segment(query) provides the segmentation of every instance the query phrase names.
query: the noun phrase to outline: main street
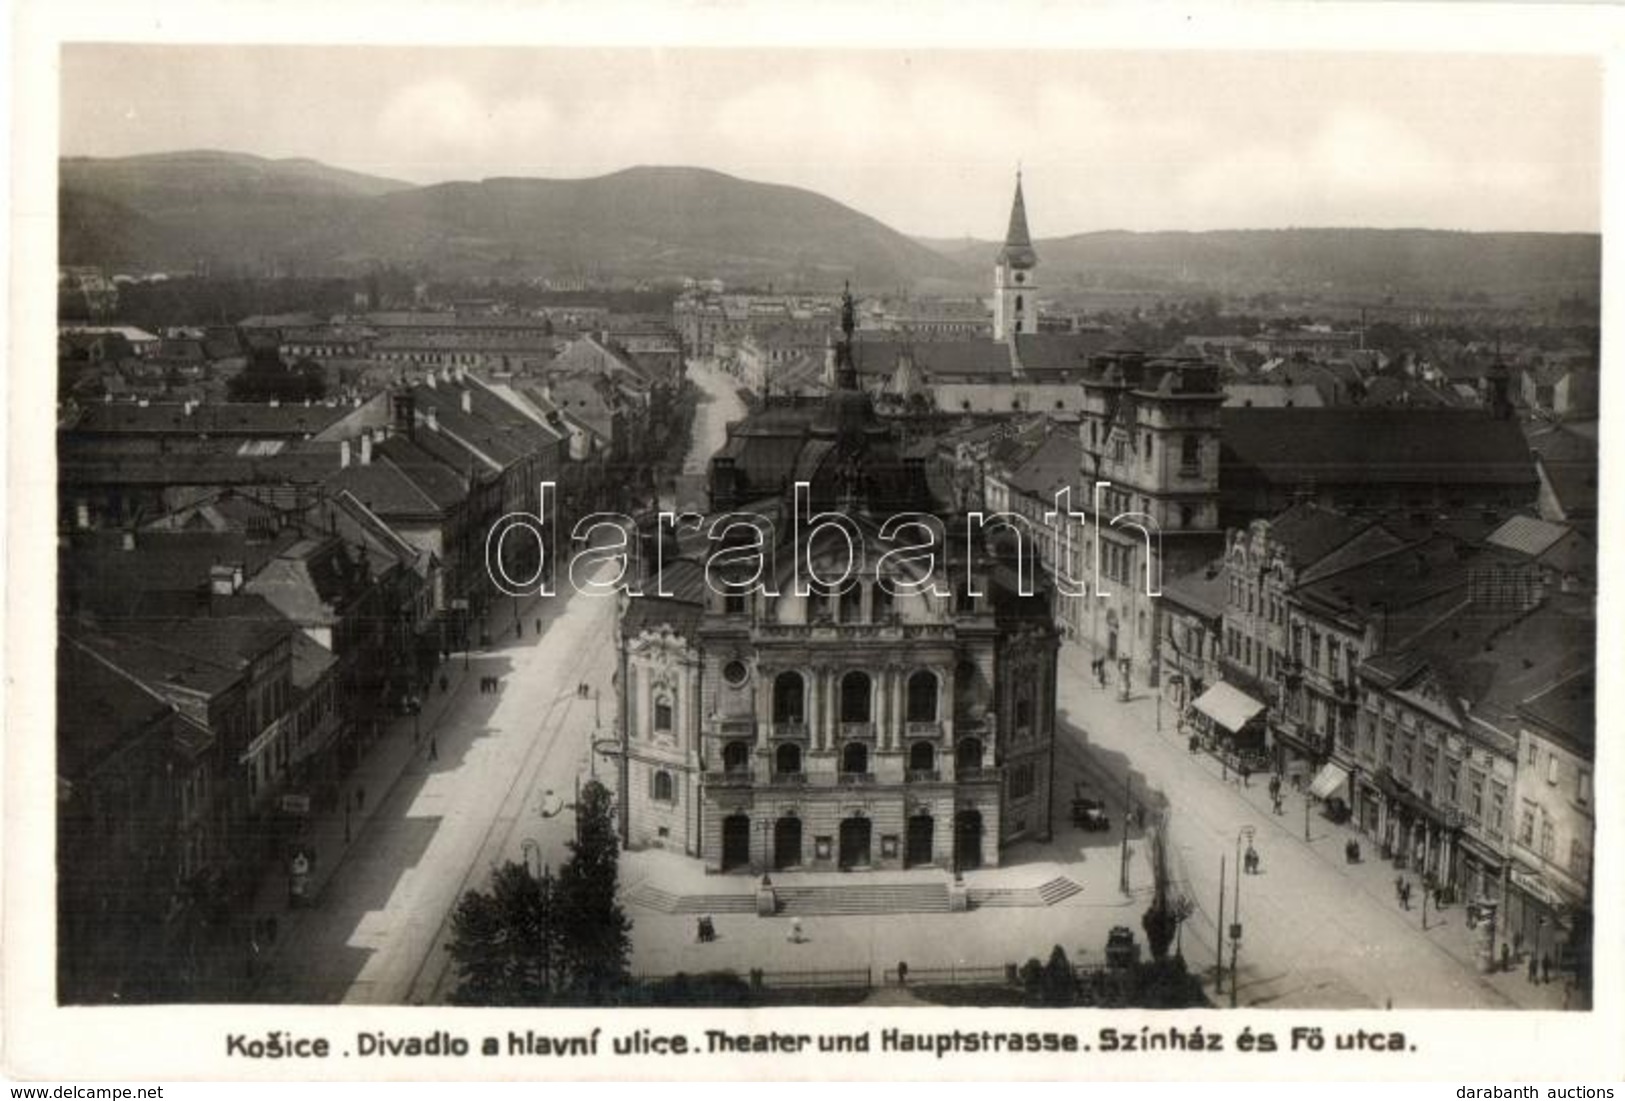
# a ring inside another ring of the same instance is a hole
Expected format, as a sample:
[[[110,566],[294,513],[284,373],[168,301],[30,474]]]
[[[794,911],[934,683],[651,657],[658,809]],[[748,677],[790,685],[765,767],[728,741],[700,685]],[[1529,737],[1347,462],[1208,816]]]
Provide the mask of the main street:
[[[1239,1004],[1344,1007],[1512,1008],[1519,1004],[1561,1004],[1556,987],[1527,987],[1517,975],[1480,976],[1472,964],[1461,905],[1429,915],[1429,929],[1423,931],[1419,882],[1412,910],[1401,910],[1394,897],[1392,868],[1378,861],[1369,844],[1364,845],[1366,863],[1350,866],[1343,861],[1344,830],[1310,810],[1306,843],[1304,798],[1289,791],[1282,816],[1272,814],[1262,775],[1244,790],[1206,754],[1193,754],[1175,727],[1173,708],[1164,706],[1159,732],[1154,698],[1142,686],[1131,703],[1118,703],[1116,687],[1100,690],[1086,676],[1088,653],[1071,645],[1063,649],[1059,707],[1090,756],[1121,783],[1125,768],[1133,772],[1136,794],[1150,805],[1168,807],[1176,879],[1198,908],[1185,932],[1212,954],[1218,920],[1220,860],[1226,860],[1224,925],[1235,920],[1237,837],[1250,827],[1263,864],[1260,873],[1240,876],[1242,937],[1239,964]],[[1222,1001],[1230,1001],[1228,975]]]
[[[279,931],[255,991],[260,1000],[306,1003],[431,1004],[447,999],[455,982],[447,952],[450,918],[463,891],[486,887],[492,868],[509,860],[557,867],[565,861],[574,820],[572,801],[578,779],[595,776],[614,787],[614,758],[594,755],[592,742],[612,736],[615,707],[613,691],[615,598],[575,593],[562,585],[558,596],[519,602],[499,598],[490,616],[493,644],[466,657],[454,653],[447,668],[450,699],[432,700],[414,740],[412,720],[399,720],[345,788],[344,799],[380,799],[342,851],[311,908],[281,912],[277,890],[261,892],[277,915]],[[683,471],[696,476],[700,491],[708,458],[726,439],[726,425],[745,414],[733,378],[714,366],[695,366],[691,374],[702,391]],[[498,677],[500,692],[479,691],[484,677]]]
[[[311,908],[287,912],[257,998],[304,1003],[426,1004],[444,1000],[452,975],[445,947],[451,913],[464,890],[486,887],[492,867],[509,860],[562,864],[574,819],[570,805],[578,778],[597,770],[612,782],[613,762],[590,760],[592,739],[611,731],[614,599],[562,591],[557,597],[532,601],[518,613],[523,633],[516,637],[506,598],[493,611],[493,646],[471,654],[466,675],[454,653],[455,694],[413,745],[411,720],[404,720],[372,754],[411,753],[390,788],[367,795],[382,801],[357,835]],[[480,692],[481,677],[499,677],[500,691]],[[591,689],[585,698],[576,691],[583,682]]]

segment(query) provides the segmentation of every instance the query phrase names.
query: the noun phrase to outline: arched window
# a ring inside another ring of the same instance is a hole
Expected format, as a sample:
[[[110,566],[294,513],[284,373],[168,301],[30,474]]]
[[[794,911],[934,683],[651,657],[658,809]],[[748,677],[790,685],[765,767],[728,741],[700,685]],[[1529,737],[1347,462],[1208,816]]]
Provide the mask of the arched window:
[[[773,718],[775,723],[801,723],[805,721],[805,695],[803,678],[796,671],[784,671],[775,678],[773,692]]]
[[[726,744],[723,751],[723,759],[724,771],[730,773],[749,772],[749,743],[742,741],[734,741]]]
[[[956,769],[960,771],[982,767],[983,751],[983,744],[979,739],[972,737],[963,739],[958,744],[955,759]]]
[[[652,780],[652,798],[657,801],[664,802],[673,802],[675,798],[673,777],[669,772],[662,770],[654,773]]]
[[[793,774],[802,772],[802,756],[800,747],[793,743],[787,743],[779,746],[775,753],[775,771],[782,774]]]
[[[871,707],[871,681],[867,674],[857,671],[851,671],[843,676],[840,683],[840,705],[841,721],[845,723],[866,723],[870,721]]]
[[[868,772],[868,749],[866,745],[860,742],[847,743],[843,748],[841,756],[841,772],[851,774],[862,774]]]
[[[929,771],[935,768],[936,751],[934,746],[928,742],[920,741],[912,744],[909,754],[909,770],[917,772],[922,771]]]
[[[928,670],[920,670],[911,675],[907,683],[907,722],[936,722],[938,717],[938,684],[936,676]]]
[[[656,698],[654,706],[654,729],[658,732],[670,732],[673,727],[673,710],[671,700],[666,697]]]

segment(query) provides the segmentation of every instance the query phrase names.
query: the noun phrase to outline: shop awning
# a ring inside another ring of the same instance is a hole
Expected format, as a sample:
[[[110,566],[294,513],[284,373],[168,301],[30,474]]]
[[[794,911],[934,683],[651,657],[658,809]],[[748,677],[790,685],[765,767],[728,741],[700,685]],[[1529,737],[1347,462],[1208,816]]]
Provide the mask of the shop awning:
[[[1194,701],[1193,706],[1227,730],[1238,732],[1251,720],[1264,710],[1264,704],[1228,684],[1221,682],[1213,685]]]
[[[1319,771],[1310,785],[1310,794],[1319,799],[1327,799],[1338,793],[1348,779],[1348,772],[1335,763],[1328,762]]]

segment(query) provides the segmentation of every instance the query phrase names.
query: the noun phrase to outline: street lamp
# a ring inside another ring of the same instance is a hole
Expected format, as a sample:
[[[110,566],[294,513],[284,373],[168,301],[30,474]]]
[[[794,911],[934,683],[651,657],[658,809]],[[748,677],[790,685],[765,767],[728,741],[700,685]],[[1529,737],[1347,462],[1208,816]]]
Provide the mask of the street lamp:
[[[1231,989],[1230,994],[1231,1008],[1236,1008],[1238,999],[1239,947],[1242,931],[1240,916],[1241,845],[1244,838],[1250,847],[1255,834],[1254,828],[1249,825],[1241,828],[1237,836],[1236,845],[1235,896],[1233,902],[1233,920],[1230,926],[1231,952]]]
[[[1120,891],[1126,895],[1130,895],[1129,874],[1129,859],[1128,836],[1130,813],[1132,805],[1132,773],[1125,773],[1125,800],[1123,812],[1123,830],[1120,863]]]

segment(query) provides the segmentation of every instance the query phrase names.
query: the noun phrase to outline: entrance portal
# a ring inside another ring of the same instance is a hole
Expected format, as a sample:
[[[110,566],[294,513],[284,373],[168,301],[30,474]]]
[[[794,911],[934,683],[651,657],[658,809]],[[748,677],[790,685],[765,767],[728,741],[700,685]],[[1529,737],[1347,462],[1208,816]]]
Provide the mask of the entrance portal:
[[[722,824],[722,853],[721,870],[725,872],[748,866],[750,862],[750,818],[743,814],[734,814],[724,818]]]
[[[934,820],[928,813],[910,817],[907,822],[905,858],[905,867],[928,865],[933,862]]]
[[[958,870],[963,871],[974,870],[980,867],[982,862],[982,834],[983,830],[982,817],[979,811],[972,809],[960,811],[955,817],[956,833],[955,841]]]
[[[774,832],[774,866],[778,871],[799,866],[802,861],[802,824],[798,817],[783,817],[776,820]]]
[[[867,818],[847,818],[840,823],[838,866],[843,870],[859,867],[865,867],[870,864],[871,842],[871,821]]]

